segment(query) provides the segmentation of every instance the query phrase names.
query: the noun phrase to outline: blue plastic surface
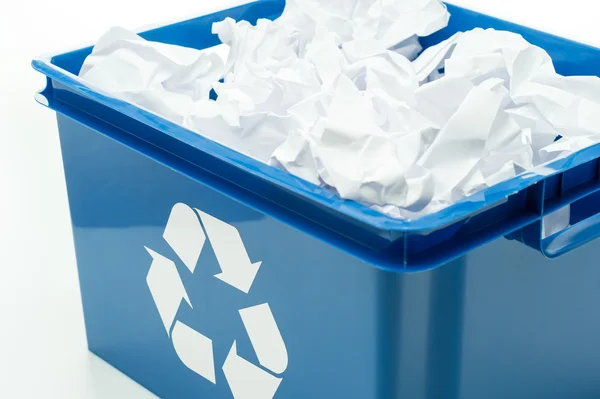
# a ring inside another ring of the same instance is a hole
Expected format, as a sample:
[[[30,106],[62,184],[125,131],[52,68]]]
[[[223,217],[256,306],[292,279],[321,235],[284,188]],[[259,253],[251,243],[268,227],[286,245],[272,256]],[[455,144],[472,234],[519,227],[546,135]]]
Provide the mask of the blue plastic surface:
[[[90,88],[75,77],[90,48],[33,61],[33,66],[48,76],[48,85],[39,99],[57,112],[89,344],[91,350],[162,398],[233,398],[221,367],[234,339],[240,354],[254,364],[259,364],[237,310],[268,301],[286,344],[289,364],[274,399],[338,398],[411,399],[600,398],[600,343],[600,317],[596,311],[600,298],[600,269],[595,261],[598,242],[582,247],[600,235],[600,146],[594,146],[539,170],[500,184],[433,215],[409,222],[393,219],[232,151],[138,108]],[[204,251],[193,276],[177,260],[177,266],[194,307],[182,306],[177,317],[213,338],[217,384],[204,380],[181,363],[163,326],[145,281],[151,262],[146,246],[176,260],[177,256],[161,237],[172,206],[183,202],[237,227],[251,258],[264,262],[249,295],[235,290],[213,277],[220,270],[213,250]],[[597,74],[600,67],[599,50],[452,6],[451,26],[423,42],[427,45],[462,30],[478,26],[513,30],[550,52],[561,74]],[[260,17],[276,18],[284,2],[267,0],[145,32],[149,39],[201,48],[217,44],[209,26],[226,16],[253,21]],[[541,218],[570,203],[572,227],[542,240]]]

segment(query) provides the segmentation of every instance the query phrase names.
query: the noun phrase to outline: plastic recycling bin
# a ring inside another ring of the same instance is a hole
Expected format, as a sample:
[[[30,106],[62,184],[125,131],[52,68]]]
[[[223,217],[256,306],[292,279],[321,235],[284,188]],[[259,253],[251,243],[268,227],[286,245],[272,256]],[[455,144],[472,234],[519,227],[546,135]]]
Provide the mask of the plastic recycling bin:
[[[233,151],[137,107],[89,87],[76,76],[91,47],[33,61],[34,68],[47,76],[47,85],[37,99],[57,113],[89,346],[90,350],[162,398],[305,399],[309,398],[414,399],[599,398],[600,392],[600,270],[597,238],[600,234],[600,146],[594,146],[540,169],[497,185],[433,215],[409,222],[393,219]],[[600,50],[449,5],[452,17],[449,27],[423,41],[425,46],[472,27],[507,29],[518,33],[551,53],[559,73],[593,75],[600,69]],[[265,0],[143,32],[147,39],[199,48],[218,44],[210,25],[228,16],[253,22],[260,18],[277,18],[285,3]],[[543,218],[569,204],[571,226],[545,239],[542,233]]]

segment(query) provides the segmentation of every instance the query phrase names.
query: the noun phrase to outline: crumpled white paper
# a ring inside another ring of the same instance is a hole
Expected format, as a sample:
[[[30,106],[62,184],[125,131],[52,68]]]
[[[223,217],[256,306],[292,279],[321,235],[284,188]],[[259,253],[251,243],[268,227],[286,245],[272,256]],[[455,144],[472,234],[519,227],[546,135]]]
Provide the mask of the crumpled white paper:
[[[278,21],[279,25],[292,27],[305,38],[311,39],[319,29],[323,29],[333,34],[338,45],[355,40],[365,40],[374,39],[380,42],[383,47],[396,50],[403,48],[400,52],[406,51],[406,55],[418,53],[421,48],[416,38],[427,36],[443,28],[447,25],[450,16],[444,4],[437,0],[288,0],[283,14]]]
[[[227,19],[212,27],[224,45],[202,51],[146,41],[124,29],[112,29],[98,43],[79,74],[95,86],[159,114],[209,138],[263,162],[279,167],[312,183],[332,188],[343,198],[358,201],[394,217],[409,219],[432,213],[474,193],[547,162],[600,142],[600,79],[596,77],[563,77],[557,74],[547,53],[514,33],[478,29],[458,34],[422,52],[417,38],[444,28],[449,20],[446,8],[437,0],[293,0],[288,2],[282,17],[276,21],[260,20],[256,25]],[[211,101],[211,89],[219,96]]]
[[[485,187],[493,185],[533,167],[580,150],[600,141],[600,77],[564,77],[556,74],[551,58],[544,50],[529,43],[519,35],[510,32],[476,29],[470,32],[458,33],[446,41],[424,51],[414,63],[421,82],[430,82],[421,86],[420,90],[432,85],[471,84],[490,88],[505,97],[495,124],[496,133],[492,133],[478,168],[483,174]],[[462,93],[456,96],[462,98]]]

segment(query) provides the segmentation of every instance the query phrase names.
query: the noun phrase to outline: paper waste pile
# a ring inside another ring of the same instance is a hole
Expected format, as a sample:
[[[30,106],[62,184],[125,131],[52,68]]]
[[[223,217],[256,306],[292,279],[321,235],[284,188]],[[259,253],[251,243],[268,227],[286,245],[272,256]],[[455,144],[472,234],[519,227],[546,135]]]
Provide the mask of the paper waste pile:
[[[227,19],[214,25],[213,30],[224,44],[204,51],[147,41],[125,29],[113,28],[100,39],[79,75],[95,87],[158,114],[204,136],[261,161],[283,169],[310,182],[336,191],[343,198],[359,201],[394,217],[410,219],[432,213],[480,190],[600,141],[600,79],[596,77],[562,77],[555,72],[550,55],[512,32],[477,29],[459,34],[422,52],[418,37],[430,35],[446,26],[450,17],[444,5],[437,0],[289,0],[282,16],[274,21],[260,19],[256,25]],[[211,89],[219,96],[211,101]]]

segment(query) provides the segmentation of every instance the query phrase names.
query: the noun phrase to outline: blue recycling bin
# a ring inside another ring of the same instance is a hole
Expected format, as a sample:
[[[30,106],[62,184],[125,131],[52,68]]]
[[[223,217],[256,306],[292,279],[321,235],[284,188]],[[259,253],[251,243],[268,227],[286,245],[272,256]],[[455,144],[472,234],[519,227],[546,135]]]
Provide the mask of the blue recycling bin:
[[[32,61],[34,68],[47,76],[47,85],[37,100],[56,112],[66,176],[89,349],[161,398],[286,399],[329,398],[415,399],[600,398],[600,270],[597,238],[600,234],[600,146],[595,146],[486,190],[433,215],[410,221],[396,220],[233,151],[137,107],[90,88],[76,76],[91,47]],[[459,31],[480,27],[513,30],[549,52],[561,74],[597,74],[600,67],[600,50],[449,5],[452,17],[449,27],[423,40],[425,47]],[[257,18],[275,18],[283,11],[283,1],[265,0],[147,31],[144,38],[198,48],[214,46],[219,40],[210,33],[212,23],[228,17],[256,22]],[[549,237],[542,236],[543,218],[569,204],[572,226]]]

